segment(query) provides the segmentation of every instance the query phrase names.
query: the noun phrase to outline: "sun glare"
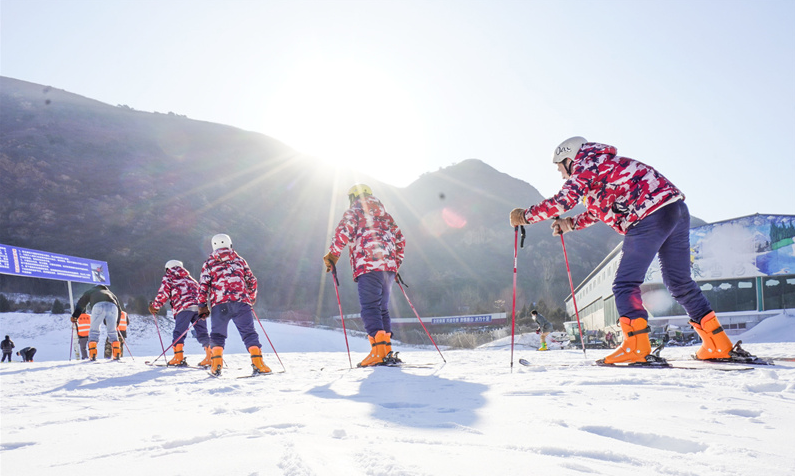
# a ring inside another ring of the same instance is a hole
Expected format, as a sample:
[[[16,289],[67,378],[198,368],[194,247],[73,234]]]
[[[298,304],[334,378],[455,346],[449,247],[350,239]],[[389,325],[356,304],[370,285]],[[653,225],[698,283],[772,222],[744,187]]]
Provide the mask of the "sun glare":
[[[424,128],[421,119],[413,106],[411,95],[394,80],[382,72],[351,62],[318,61],[300,67],[283,83],[269,106],[269,134],[301,152],[336,166],[345,167],[370,175],[379,180],[402,187],[424,171]]]

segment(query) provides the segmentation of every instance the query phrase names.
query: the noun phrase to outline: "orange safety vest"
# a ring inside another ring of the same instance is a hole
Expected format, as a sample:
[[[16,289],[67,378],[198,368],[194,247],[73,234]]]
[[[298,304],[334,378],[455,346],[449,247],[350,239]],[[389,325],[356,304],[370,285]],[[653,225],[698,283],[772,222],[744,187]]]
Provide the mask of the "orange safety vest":
[[[123,311],[122,310],[119,322],[117,328],[117,330],[122,331],[126,331],[127,327],[127,313]]]
[[[77,323],[77,332],[79,337],[88,337],[91,323],[91,318],[89,314],[84,313],[79,316]]]

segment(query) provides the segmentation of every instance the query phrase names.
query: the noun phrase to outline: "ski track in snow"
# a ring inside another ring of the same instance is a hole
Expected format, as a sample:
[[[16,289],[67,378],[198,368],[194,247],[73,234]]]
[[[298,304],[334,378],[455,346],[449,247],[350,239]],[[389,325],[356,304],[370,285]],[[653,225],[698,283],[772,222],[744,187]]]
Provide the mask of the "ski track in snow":
[[[795,462],[791,446],[795,424],[795,363],[743,372],[723,372],[706,369],[619,369],[589,365],[610,351],[559,350],[535,353],[533,346],[518,345],[513,359],[524,358],[536,366],[510,365],[510,346],[471,350],[444,350],[446,365],[434,349],[400,348],[405,362],[434,363],[431,368],[384,368],[350,369],[341,333],[265,323],[287,372],[247,379],[235,379],[251,371],[246,351],[232,348],[225,356],[228,367],[221,378],[211,378],[203,370],[147,366],[161,352],[158,337],[131,335],[130,346],[135,358],[125,357],[121,362],[61,360],[63,337],[53,338],[51,351],[45,335],[36,339],[42,358],[32,363],[0,364],[2,389],[0,454],[2,474],[78,475],[105,470],[118,474],[229,475],[380,475],[387,476],[517,474],[596,475],[790,475]],[[795,343],[745,344],[747,349],[764,356],[795,356]],[[295,337],[295,342],[342,343],[342,349],[326,352],[285,344]],[[679,347],[664,350],[666,358],[686,359],[695,348]],[[186,342],[188,359],[195,363],[204,356],[195,340]],[[265,361],[276,372],[283,369],[270,349],[263,347]],[[353,359],[364,357],[361,339],[350,337]],[[2,314],[0,333],[10,333]],[[240,338],[231,331],[230,343]]]

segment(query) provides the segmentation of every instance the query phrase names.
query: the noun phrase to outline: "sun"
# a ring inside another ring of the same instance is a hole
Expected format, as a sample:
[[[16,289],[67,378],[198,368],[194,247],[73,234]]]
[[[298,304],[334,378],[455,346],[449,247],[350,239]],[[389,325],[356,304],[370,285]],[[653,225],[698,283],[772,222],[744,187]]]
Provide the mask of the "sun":
[[[425,126],[411,93],[395,79],[382,71],[350,61],[335,61],[319,60],[305,63],[293,69],[280,85],[268,106],[270,121],[268,134],[287,144],[302,153],[315,157],[332,165],[349,168],[372,176],[378,180],[400,186],[406,185],[415,177],[425,171],[421,164],[425,161]]]

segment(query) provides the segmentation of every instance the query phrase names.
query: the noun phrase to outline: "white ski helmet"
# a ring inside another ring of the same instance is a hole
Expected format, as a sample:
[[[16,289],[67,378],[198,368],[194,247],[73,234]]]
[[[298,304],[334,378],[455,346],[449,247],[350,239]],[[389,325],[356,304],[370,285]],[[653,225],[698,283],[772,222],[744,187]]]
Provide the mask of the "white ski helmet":
[[[212,242],[213,252],[221,248],[231,248],[232,243],[230,237],[226,234],[217,234],[212,238]]]
[[[169,260],[165,265],[165,269],[170,269],[174,267],[184,267],[182,262],[178,260]]]
[[[563,141],[555,150],[553,154],[553,164],[557,164],[563,162],[566,158],[573,160],[583,145],[587,143],[587,141],[584,137],[576,136]]]

